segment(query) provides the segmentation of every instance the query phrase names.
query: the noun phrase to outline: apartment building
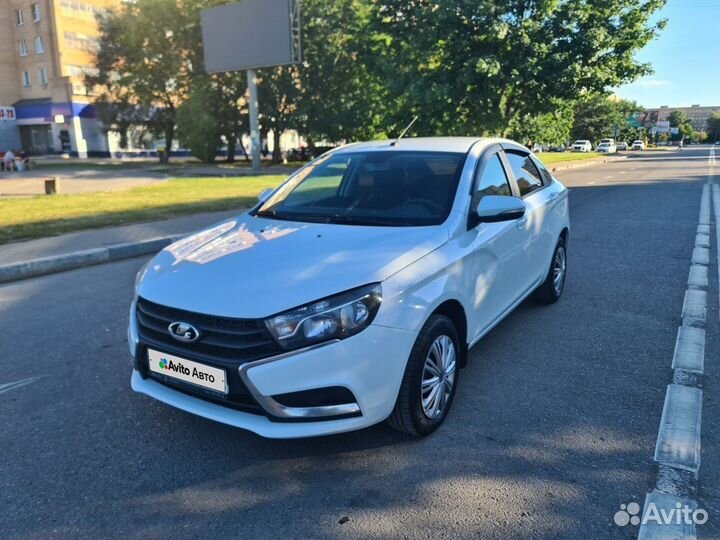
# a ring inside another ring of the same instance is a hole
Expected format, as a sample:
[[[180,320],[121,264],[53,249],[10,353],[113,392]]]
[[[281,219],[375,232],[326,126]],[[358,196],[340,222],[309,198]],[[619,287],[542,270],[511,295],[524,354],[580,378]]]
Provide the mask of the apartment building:
[[[97,120],[91,97],[83,81],[83,76],[92,69],[93,53],[97,46],[98,31],[96,17],[119,4],[119,0],[0,0],[0,152],[7,147],[21,148],[30,154],[69,153],[83,157],[109,155],[108,137]]]
[[[693,105],[689,107],[674,107],[662,106],[658,108],[646,109],[645,114],[644,124],[648,126],[656,125],[658,122],[662,123],[667,122],[670,114],[674,111],[682,111],[688,118],[692,124],[694,129],[698,131],[707,129],[707,119],[715,112],[720,112],[720,106],[707,106]]]

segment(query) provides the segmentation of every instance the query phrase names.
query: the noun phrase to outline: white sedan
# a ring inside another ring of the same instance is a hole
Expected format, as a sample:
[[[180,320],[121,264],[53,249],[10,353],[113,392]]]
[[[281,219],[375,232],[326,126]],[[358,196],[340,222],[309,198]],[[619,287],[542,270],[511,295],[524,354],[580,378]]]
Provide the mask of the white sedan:
[[[592,143],[588,140],[576,140],[572,146],[572,150],[576,152],[592,152]]]
[[[132,389],[179,409],[272,438],[315,436],[360,429],[385,420],[403,432],[420,436],[433,432],[447,417],[471,347],[530,295],[547,304],[559,300],[565,284],[569,223],[567,190],[526,148],[509,140],[473,138],[421,138],[353,144],[328,152],[295,173],[251,210],[171,245],[154,257],[138,274],[128,330],[130,353],[133,359]],[[144,423],[158,417],[143,416]]]
[[[602,142],[595,148],[596,152],[601,153],[608,153],[608,154],[617,152],[617,147],[614,143],[610,142]]]

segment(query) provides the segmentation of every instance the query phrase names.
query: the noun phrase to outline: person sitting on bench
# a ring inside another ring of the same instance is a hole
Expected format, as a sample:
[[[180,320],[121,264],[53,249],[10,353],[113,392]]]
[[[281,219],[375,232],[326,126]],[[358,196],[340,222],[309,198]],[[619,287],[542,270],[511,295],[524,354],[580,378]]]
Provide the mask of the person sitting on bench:
[[[14,170],[15,166],[15,155],[12,150],[8,150],[3,157],[3,162],[4,170],[9,171]]]

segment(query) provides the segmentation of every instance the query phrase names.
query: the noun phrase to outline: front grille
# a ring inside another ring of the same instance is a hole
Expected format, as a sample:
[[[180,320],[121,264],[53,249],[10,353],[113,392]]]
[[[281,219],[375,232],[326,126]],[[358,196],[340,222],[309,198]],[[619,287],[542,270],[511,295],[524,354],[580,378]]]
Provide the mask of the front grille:
[[[206,315],[160,305],[138,297],[136,314],[141,345],[139,367],[141,374],[184,393],[233,408],[256,414],[265,414],[239,376],[238,367],[243,363],[281,353],[281,349],[273,339],[262,320],[229,318]],[[147,347],[225,370],[229,393],[225,395],[160,374],[148,371]],[[195,343],[183,343],[170,336],[168,327],[172,322],[185,322],[191,324],[198,330],[200,337]]]
[[[239,319],[206,315],[164,306],[139,298],[137,304],[137,317],[140,336],[146,343],[158,347],[169,353],[177,353],[179,357],[185,355],[192,359],[197,357],[199,361],[214,360],[227,367],[230,360],[235,367],[246,362],[281,353],[282,350],[272,337],[263,321],[259,319]],[[199,331],[200,337],[195,343],[184,343],[177,340],[169,334],[168,327],[171,323],[179,321],[191,324]]]

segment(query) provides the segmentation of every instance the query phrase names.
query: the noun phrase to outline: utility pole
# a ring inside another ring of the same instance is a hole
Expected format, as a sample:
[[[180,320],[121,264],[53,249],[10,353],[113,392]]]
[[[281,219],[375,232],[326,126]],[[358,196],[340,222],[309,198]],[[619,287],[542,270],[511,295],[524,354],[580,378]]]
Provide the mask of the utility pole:
[[[252,170],[256,172],[260,171],[261,166],[260,157],[260,138],[258,112],[258,103],[256,73],[255,69],[247,69],[247,80],[249,96],[249,110],[250,132],[251,144]]]

